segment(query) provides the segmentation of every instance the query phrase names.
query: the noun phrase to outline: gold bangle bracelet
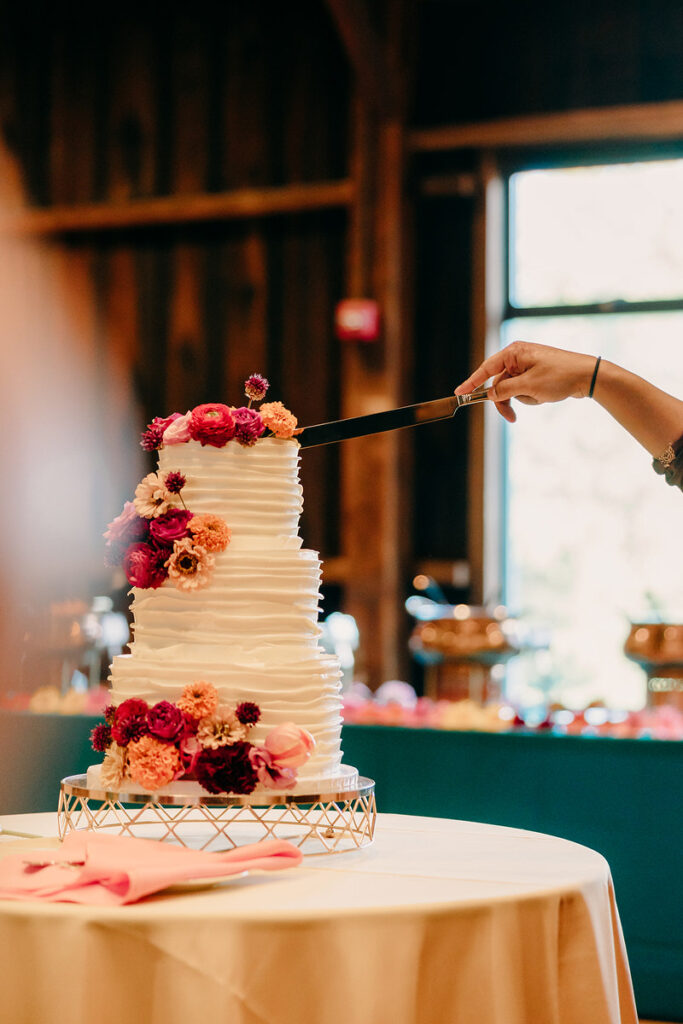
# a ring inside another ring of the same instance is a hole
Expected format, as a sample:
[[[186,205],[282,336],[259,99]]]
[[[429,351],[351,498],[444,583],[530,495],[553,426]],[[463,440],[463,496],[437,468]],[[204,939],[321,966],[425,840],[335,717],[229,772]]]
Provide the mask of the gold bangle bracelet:
[[[676,457],[675,452],[671,443],[669,443],[661,454],[656,459],[665,469],[669,467]]]

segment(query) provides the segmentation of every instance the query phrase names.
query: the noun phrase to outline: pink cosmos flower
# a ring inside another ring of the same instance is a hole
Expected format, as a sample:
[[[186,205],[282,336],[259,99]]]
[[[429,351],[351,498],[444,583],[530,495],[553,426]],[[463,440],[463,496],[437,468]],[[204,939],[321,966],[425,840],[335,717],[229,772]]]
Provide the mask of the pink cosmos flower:
[[[191,439],[190,428],[191,414],[189,411],[183,415],[177,414],[177,418],[167,426],[163,433],[163,445],[174,445],[184,443]]]
[[[192,517],[192,513],[186,510],[173,509],[149,521],[149,536],[159,546],[171,547],[175,541],[181,539],[187,535],[188,524]]]
[[[187,537],[175,542],[172,554],[165,564],[168,570],[168,577],[178,589],[188,591],[200,589],[210,582],[214,565],[214,555],[210,553],[203,547],[195,543],[193,538]]]
[[[235,440],[243,446],[253,446],[257,440],[265,431],[265,425],[262,417],[258,411],[244,406],[233,411],[235,422]]]
[[[193,516],[188,525],[189,530],[193,537],[195,542],[210,552],[217,553],[223,552],[227,547],[231,539],[231,531],[223,519],[211,514],[200,514]]]
[[[162,551],[144,542],[140,542],[132,545],[127,549],[123,558],[123,568],[127,579],[132,586],[142,589],[156,589],[162,585],[167,577],[167,571],[165,567],[166,552]]]
[[[172,781],[181,770],[180,753],[174,745],[162,742],[149,734],[128,745],[128,760],[130,777],[146,789],[155,790]]]
[[[250,760],[256,772],[259,782],[267,788],[277,790],[287,790],[292,788],[296,781],[297,773],[295,768],[287,767],[280,767],[266,749],[253,746],[249,753]]]
[[[164,514],[171,508],[175,506],[175,496],[166,488],[164,479],[158,473],[149,473],[137,486],[133,503],[138,514],[142,517],[149,519]]]
[[[198,406],[192,411],[189,429],[191,438],[198,441],[204,446],[208,444],[217,447],[222,447],[235,435],[235,421],[231,409],[226,405],[219,403],[209,403]]]
[[[261,406],[260,410],[260,414],[266,427],[278,438],[289,439],[301,431],[297,429],[297,418],[280,402],[272,402]]]
[[[211,683],[201,680],[197,680],[185,686],[182,692],[181,698],[177,701],[177,705],[189,718],[198,719],[212,715],[218,705],[218,693],[216,689]]]
[[[310,733],[291,722],[287,722],[271,730],[266,737],[264,747],[279,768],[295,768],[304,764],[308,759],[315,745],[315,741]]]

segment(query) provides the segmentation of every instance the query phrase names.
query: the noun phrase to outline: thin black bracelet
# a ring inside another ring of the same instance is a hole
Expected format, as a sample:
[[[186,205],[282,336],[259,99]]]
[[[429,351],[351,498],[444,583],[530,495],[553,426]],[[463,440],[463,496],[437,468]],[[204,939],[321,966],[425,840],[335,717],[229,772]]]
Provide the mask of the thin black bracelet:
[[[598,356],[595,365],[592,377],[588,394],[588,398],[593,398],[594,390],[596,382],[599,367],[601,360],[601,356]]]

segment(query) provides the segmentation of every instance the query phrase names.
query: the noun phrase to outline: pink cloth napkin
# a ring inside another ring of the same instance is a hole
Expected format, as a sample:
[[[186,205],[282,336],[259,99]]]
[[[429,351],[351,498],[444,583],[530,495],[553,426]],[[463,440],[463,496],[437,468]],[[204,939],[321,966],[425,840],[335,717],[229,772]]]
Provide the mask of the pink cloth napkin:
[[[302,859],[301,850],[285,840],[267,840],[220,853],[192,850],[151,840],[89,832],[70,832],[60,846],[46,849],[29,848],[17,855],[0,860],[0,899],[32,899],[90,904],[117,905],[134,902],[172,885],[195,879],[223,877],[249,870],[270,871],[298,865]],[[61,864],[39,867],[28,865],[26,861],[76,862],[77,866]]]

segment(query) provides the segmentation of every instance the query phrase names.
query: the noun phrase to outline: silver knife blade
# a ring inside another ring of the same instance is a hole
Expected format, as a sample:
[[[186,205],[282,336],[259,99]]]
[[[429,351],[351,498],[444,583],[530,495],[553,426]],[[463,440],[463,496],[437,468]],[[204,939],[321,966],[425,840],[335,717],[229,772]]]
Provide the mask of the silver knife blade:
[[[481,388],[470,394],[459,396],[452,395],[444,398],[361,416],[309,426],[305,428],[297,438],[302,448],[312,447],[339,441],[422,424],[452,417],[461,406],[480,403],[488,398],[488,389]]]

